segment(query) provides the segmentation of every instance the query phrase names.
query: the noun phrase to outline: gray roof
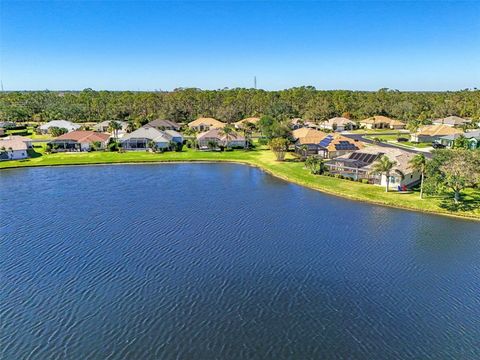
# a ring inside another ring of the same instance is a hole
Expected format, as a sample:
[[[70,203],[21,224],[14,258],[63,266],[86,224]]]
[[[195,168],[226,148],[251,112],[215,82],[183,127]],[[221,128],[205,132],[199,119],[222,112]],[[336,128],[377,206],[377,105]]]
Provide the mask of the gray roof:
[[[480,130],[476,130],[468,132],[461,134],[455,134],[441,137],[440,139],[449,140],[454,140],[462,136],[463,136],[468,139],[475,138],[480,140]]]
[[[152,121],[147,124],[148,125],[155,127],[165,127],[180,128],[181,125],[173,121],[164,119],[157,119]]]
[[[49,122],[38,127],[42,130],[47,130],[53,127],[64,128],[68,130],[69,131],[73,131],[78,129],[82,126],[79,124],[73,123],[69,121],[65,120],[53,120]]]
[[[439,124],[438,123],[455,126],[460,125],[461,125],[472,122],[469,120],[456,116],[448,116],[448,117],[441,119],[437,119],[432,122],[435,123]]]
[[[132,139],[139,139],[139,138],[152,140],[156,142],[169,142],[170,140],[165,134],[165,133],[159,130],[154,127],[142,127],[122,137],[121,142]]]

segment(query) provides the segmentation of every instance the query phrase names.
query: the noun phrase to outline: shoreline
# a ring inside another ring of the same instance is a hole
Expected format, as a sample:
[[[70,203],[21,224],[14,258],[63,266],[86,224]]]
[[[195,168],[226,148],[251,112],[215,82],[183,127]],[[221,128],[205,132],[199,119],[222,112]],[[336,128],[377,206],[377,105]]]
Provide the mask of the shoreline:
[[[230,159],[175,159],[129,160],[121,161],[102,161],[85,163],[81,162],[62,163],[54,164],[35,164],[15,165],[4,168],[0,168],[0,172],[5,170],[25,168],[46,167],[75,166],[91,166],[114,165],[144,165],[149,164],[153,165],[183,163],[226,163],[246,165],[257,168],[264,172],[281,180],[332,196],[354,201],[360,202],[397,209],[433,215],[447,216],[453,218],[480,222],[480,216],[473,214],[471,216],[464,213],[460,214],[456,214],[452,212],[430,210],[395,204],[391,204],[376,200],[363,198],[353,195],[335,192],[334,190],[323,187],[315,186],[306,182],[276,172],[268,168],[263,164],[252,160]],[[337,181],[347,181],[349,180],[334,179]]]

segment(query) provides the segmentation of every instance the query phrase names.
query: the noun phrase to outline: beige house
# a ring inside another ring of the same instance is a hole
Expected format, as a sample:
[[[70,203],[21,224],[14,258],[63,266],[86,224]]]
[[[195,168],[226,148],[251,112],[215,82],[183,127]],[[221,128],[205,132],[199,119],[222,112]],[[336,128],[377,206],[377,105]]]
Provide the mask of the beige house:
[[[398,120],[392,119],[388,117],[384,116],[374,116],[360,121],[359,124],[367,129],[404,129],[406,126],[406,124]]]
[[[202,132],[207,131],[211,129],[214,129],[223,128],[226,124],[216,119],[212,118],[205,118],[201,117],[189,123],[188,122],[188,127],[195,130],[196,131]]]
[[[458,127],[471,123],[471,120],[469,120],[456,116],[449,116],[449,117],[433,120],[432,123],[434,125],[446,125],[452,127]]]
[[[238,133],[234,133],[230,135],[228,141],[226,135],[221,133],[220,129],[212,129],[197,135],[197,141],[199,149],[206,150],[210,148],[210,144],[216,143],[217,147],[221,146],[235,148],[244,148],[246,145],[246,139]]]
[[[409,162],[416,154],[397,148],[384,147],[375,145],[369,146],[357,151],[337,157],[326,163],[330,173],[337,174],[357,180],[362,179],[366,179],[369,183],[377,185],[386,186],[387,178],[385,174],[373,173],[374,163],[384,155],[396,163],[389,175],[389,184],[392,190],[400,190],[407,186],[412,186],[420,181],[420,172],[411,169]]]
[[[440,124],[442,125],[426,125],[419,128],[418,131],[410,136],[412,142],[432,142],[440,139],[441,137],[458,134],[463,134],[463,131],[448,125]]]
[[[259,117],[250,117],[243,119],[234,123],[234,125],[237,129],[241,127],[243,124],[248,123],[254,124],[256,125],[260,119]]]

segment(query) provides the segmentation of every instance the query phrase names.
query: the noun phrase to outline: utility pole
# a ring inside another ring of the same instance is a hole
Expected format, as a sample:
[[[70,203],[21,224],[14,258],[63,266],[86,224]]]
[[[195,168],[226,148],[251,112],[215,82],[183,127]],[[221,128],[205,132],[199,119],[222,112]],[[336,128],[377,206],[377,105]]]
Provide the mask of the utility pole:
[[[255,75],[254,78],[254,88],[257,89],[257,79]]]

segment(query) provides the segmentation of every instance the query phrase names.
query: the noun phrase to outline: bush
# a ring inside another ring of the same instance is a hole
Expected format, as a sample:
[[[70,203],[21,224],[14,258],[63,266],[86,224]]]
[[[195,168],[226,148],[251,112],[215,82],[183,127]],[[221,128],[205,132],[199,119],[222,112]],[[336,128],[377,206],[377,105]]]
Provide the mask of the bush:
[[[258,140],[258,144],[261,145],[267,145],[268,143],[268,139],[266,138],[259,138]]]
[[[369,184],[369,183],[368,179],[361,179],[361,183],[365,184]]]

